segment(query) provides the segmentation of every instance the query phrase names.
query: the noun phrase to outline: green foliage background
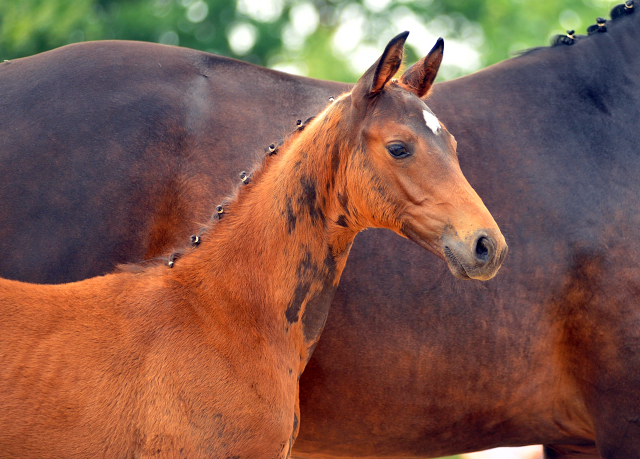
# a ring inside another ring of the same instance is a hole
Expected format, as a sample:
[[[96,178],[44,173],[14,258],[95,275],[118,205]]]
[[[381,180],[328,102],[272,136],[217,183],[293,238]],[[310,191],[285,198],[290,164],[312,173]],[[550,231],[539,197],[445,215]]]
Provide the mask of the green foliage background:
[[[242,0],[232,1],[210,0],[1,0],[0,5],[0,59],[12,59],[38,53],[74,42],[107,39],[141,40],[174,44],[238,58],[258,64],[273,67],[283,63],[313,77],[355,82],[360,72],[349,64],[360,48],[352,49],[352,55],[336,52],[334,36],[346,17],[357,15],[361,20],[360,42],[380,50],[386,41],[401,30],[393,30],[393,20],[399,15],[407,15],[424,24],[448,24],[444,38],[463,41],[471,26],[477,32],[474,38],[479,57],[478,69],[505,59],[516,50],[547,45],[552,35],[573,27],[581,34],[599,16],[608,17],[608,12],[618,2],[605,0],[431,0],[401,1],[379,0]],[[292,33],[296,12],[315,10],[317,25],[312,32]],[[248,29],[256,43],[248,50],[238,50],[230,46],[228,36],[239,26],[246,33]],[[474,69],[452,69],[443,75],[448,78],[459,76]],[[421,57],[413,47],[409,49],[409,62]]]

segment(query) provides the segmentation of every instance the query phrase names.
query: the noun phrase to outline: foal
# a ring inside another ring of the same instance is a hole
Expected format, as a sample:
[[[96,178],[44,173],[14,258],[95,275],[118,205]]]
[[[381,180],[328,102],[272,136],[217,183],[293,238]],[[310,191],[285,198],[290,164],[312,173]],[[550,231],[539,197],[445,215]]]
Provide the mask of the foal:
[[[443,45],[440,39],[428,56],[409,69],[399,81],[391,80],[401,63],[406,31],[390,41],[380,59],[364,74],[351,93],[338,98],[309,123],[300,127],[243,185],[231,205],[219,208],[219,219],[203,236],[200,246],[178,259],[172,269],[160,264],[135,272],[122,272],[67,285],[37,285],[0,280],[0,456],[27,458],[148,457],[183,458],[287,458],[298,428],[298,380],[319,337],[355,234],[369,226],[389,228],[446,259],[454,275],[486,280],[496,274],[507,247],[491,215],[461,173],[455,153],[455,141],[420,99],[430,88],[441,62]]]

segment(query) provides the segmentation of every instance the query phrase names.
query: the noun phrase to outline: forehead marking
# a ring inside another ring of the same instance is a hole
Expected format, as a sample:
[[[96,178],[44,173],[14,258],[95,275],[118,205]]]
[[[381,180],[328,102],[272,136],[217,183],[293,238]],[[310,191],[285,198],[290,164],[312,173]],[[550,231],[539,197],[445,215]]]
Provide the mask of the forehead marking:
[[[441,127],[440,123],[436,117],[431,112],[427,110],[423,110],[423,114],[426,124],[426,126],[436,135],[440,134]]]

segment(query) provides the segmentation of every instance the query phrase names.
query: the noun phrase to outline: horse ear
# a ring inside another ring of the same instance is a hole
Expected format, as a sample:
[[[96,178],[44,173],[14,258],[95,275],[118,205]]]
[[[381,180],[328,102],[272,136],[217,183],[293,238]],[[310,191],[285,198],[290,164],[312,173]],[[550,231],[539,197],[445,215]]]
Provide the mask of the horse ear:
[[[402,63],[405,42],[409,33],[405,31],[393,38],[387,45],[382,55],[363,75],[358,81],[352,92],[362,97],[365,96],[374,96],[380,93],[387,82],[393,77],[400,67]]]
[[[437,42],[427,56],[422,59],[406,70],[400,79],[401,84],[421,98],[428,94],[437,75],[443,56],[444,42],[442,38],[438,38]]]

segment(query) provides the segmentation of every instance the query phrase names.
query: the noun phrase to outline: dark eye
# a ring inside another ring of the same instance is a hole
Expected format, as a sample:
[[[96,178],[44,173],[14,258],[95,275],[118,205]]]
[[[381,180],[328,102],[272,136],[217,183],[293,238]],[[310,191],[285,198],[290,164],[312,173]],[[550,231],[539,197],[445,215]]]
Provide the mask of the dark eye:
[[[403,158],[408,156],[411,155],[411,152],[407,150],[405,146],[402,144],[391,144],[387,146],[388,153],[389,152],[393,157],[398,158]]]

